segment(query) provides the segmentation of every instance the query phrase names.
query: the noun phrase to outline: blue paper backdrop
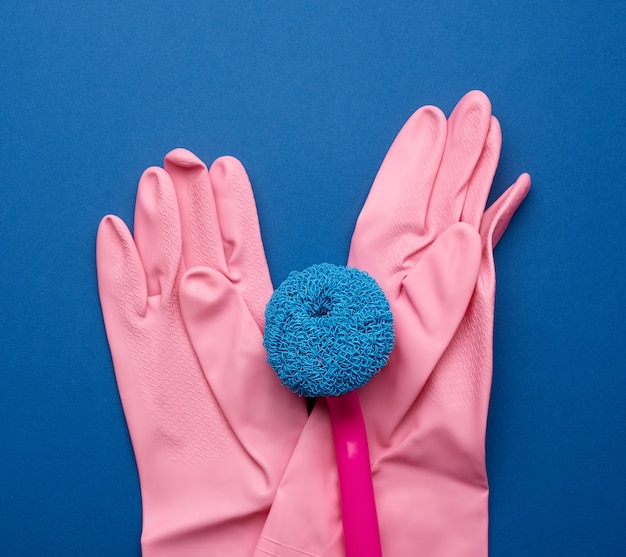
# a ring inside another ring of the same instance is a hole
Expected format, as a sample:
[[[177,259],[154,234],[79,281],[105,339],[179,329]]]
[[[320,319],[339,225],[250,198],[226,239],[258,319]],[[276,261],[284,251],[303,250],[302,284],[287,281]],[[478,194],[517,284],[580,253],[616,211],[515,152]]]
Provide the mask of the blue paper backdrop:
[[[139,555],[140,495],[133,455],[116,387],[97,296],[94,245],[98,220],[111,211],[131,223],[137,181],[143,169],[157,163],[174,146],[188,147],[208,162],[225,153],[240,157],[253,182],[272,278],[278,284],[290,270],[323,261],[344,263],[354,223],[382,158],[403,122],[419,106],[432,102],[448,112],[465,92],[476,87],[487,92],[504,131],[504,145],[492,199],[525,170],[533,176],[533,188],[496,251],[498,282],[495,335],[495,368],[488,436],[488,463],[491,486],[490,550],[493,557],[624,555],[626,538],[625,265],[624,214],[626,209],[624,144],[626,65],[626,4],[617,2],[524,1],[358,2],[76,2],[8,2],[0,6],[0,445],[0,555],[131,556]]]

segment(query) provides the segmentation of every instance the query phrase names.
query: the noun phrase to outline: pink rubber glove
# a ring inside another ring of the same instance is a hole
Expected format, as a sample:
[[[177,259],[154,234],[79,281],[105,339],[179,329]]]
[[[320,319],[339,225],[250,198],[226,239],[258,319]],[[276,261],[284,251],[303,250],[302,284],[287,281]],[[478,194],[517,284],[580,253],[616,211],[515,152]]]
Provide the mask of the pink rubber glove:
[[[359,392],[368,435],[383,552],[384,556],[473,557],[487,556],[488,489],[483,451],[491,375],[491,357],[495,278],[492,249],[531,185],[525,174],[483,215],[484,208],[498,160],[501,143],[500,129],[484,93],[470,92],[459,102],[448,122],[438,109],[428,106],[417,111],[403,127],[382,164],[354,232],[348,264],[367,271],[376,278],[390,301],[396,325],[396,346],[387,367]],[[256,556],[313,557],[342,557],[343,549],[336,474],[327,407],[318,403],[304,429],[279,489],[257,548]]]
[[[238,161],[227,157],[216,160],[209,172],[200,160],[182,148],[167,155],[164,168],[149,168],[139,182],[135,215],[134,241],[122,220],[110,215],[101,221],[97,241],[97,263],[100,297],[118,385],[139,471],[143,509],[142,552],[146,557],[249,556],[253,552],[280,478],[307,417],[305,402],[286,390],[266,363],[266,355],[260,339],[265,305],[272,288],[261,241],[253,196],[246,173]],[[197,358],[183,324],[183,311],[190,331],[201,327],[201,343]],[[193,267],[184,278],[179,306],[179,285],[186,269]]]

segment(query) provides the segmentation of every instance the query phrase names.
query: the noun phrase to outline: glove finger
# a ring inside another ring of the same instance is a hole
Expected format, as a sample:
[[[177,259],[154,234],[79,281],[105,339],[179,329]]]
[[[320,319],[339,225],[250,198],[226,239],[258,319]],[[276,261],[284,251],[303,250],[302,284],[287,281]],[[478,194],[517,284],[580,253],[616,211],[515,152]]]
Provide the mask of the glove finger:
[[[485,144],[467,189],[467,194],[461,216],[461,221],[467,222],[479,230],[480,224],[497,167],[499,159],[502,141],[502,135],[500,125],[496,118],[492,116],[489,130]]]
[[[466,196],[469,182],[484,147],[491,121],[491,103],[485,94],[479,91],[470,91],[459,102],[453,111],[448,121],[448,131],[444,153],[428,207],[427,226],[430,233],[435,235],[441,232],[459,220]]]
[[[497,244],[506,230],[511,219],[519,206],[525,198],[530,189],[531,183],[531,178],[527,173],[523,173],[485,212],[480,227],[480,233],[484,243],[491,249]]]
[[[456,331],[467,308],[476,284],[481,258],[480,236],[474,228],[464,223],[457,223],[442,234],[427,251],[411,273],[403,281],[400,297],[392,307],[396,337],[396,346],[392,352],[388,366],[360,391],[364,414],[368,427],[368,433],[376,432],[379,446],[384,446],[388,441],[392,432],[412,405]]]
[[[436,107],[426,106],[416,111],[405,124],[391,146],[379,170],[357,222],[350,249],[349,265],[368,271],[382,284],[387,283],[385,279],[410,267],[409,259],[424,246],[426,212],[428,201],[440,163],[446,139],[447,123],[444,114]]]
[[[134,232],[136,245],[145,269],[147,284],[148,296],[161,295],[169,299],[173,293],[175,281],[182,263],[181,240],[179,212],[173,185],[168,174],[162,168],[152,167],[145,171],[140,180],[136,199]]]
[[[190,270],[183,276],[180,286],[180,302],[184,323],[193,347],[213,393],[226,419],[237,437],[254,458],[268,458],[279,444],[279,439],[293,447],[307,417],[305,401],[287,390],[267,363],[267,356],[262,343],[262,335],[237,289],[229,280],[216,270],[204,267],[197,267]]]
[[[478,281],[470,303],[457,332],[439,361],[426,387],[429,396],[420,402],[421,416],[428,416],[424,424],[424,432],[442,427],[452,432],[451,438],[466,456],[473,455],[484,455],[484,434],[488,410],[492,371],[492,363],[495,286],[495,271],[492,253],[494,234],[496,241],[527,192],[530,183],[527,175],[522,175],[516,184],[507,190],[485,215],[481,236],[483,251]]]
[[[147,425],[146,414],[142,411],[141,394],[140,389],[136,388],[136,374],[132,365],[127,365],[133,360],[136,336],[146,315],[147,307],[147,288],[146,277],[140,257],[130,232],[122,220],[112,215],[107,215],[101,221],[98,230],[96,248],[98,283],[99,292],[105,325],[119,391],[124,407],[125,415],[134,444],[144,438],[142,429]],[[139,456],[138,446],[135,453]]]
[[[262,242],[255,202],[251,185],[247,174],[241,163],[233,157],[221,157],[212,164],[209,172],[214,194],[227,268],[227,276],[237,288],[258,326],[262,330],[264,326],[265,307],[273,291],[270,275]]]
[[[221,237],[213,188],[206,165],[195,155],[186,149],[178,148],[167,154],[164,161],[164,168],[171,177],[174,187],[180,213],[183,257],[186,269],[196,266],[208,266],[226,272],[226,266],[223,242]]]
[[[147,290],[146,277],[140,257],[130,232],[122,220],[113,215],[107,215],[101,221],[98,230],[96,242],[96,250],[98,285],[105,321],[113,323],[127,320],[132,317],[145,315],[147,296]]]

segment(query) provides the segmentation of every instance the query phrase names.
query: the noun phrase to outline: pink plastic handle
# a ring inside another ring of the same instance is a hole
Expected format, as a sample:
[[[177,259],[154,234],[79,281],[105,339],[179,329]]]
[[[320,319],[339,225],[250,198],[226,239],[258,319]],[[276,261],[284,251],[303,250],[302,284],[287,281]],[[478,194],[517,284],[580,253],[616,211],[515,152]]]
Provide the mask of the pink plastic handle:
[[[326,398],[329,409],[333,432],[338,472],[346,557],[382,557],[382,553],[371,471],[368,446],[364,422],[357,393],[353,391],[344,395]]]

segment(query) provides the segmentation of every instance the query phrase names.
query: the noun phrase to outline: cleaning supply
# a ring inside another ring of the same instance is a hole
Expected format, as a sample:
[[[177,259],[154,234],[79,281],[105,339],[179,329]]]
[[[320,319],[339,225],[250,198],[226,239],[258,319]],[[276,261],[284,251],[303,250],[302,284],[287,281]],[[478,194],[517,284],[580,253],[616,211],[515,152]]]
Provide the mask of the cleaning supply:
[[[121,219],[109,215],[102,220],[97,235],[97,263],[99,294],[120,395],[139,471],[143,517],[141,545],[143,557],[251,556],[285,467],[307,417],[305,402],[284,389],[267,363],[262,338],[265,305],[273,290],[263,250],[251,187],[242,164],[227,156],[214,162],[210,170],[190,152],[179,149],[168,154],[163,168],[149,168],[142,176],[138,187],[133,237]]]
[[[363,386],[386,364],[394,343],[393,319],[387,299],[375,280],[366,273],[353,268],[319,264],[299,272],[292,272],[275,292],[267,305],[264,344],[268,352],[268,360],[285,386],[297,394],[309,397],[326,397],[331,419],[339,479],[346,557],[376,557],[381,555],[379,531],[372,482],[367,438],[356,389]]]
[[[447,121],[441,110],[429,106],[419,109],[405,124],[386,155],[356,224],[347,264],[368,272],[384,290],[393,312],[396,344],[386,368],[358,392],[367,429],[383,554],[396,557],[423,555],[434,557],[487,557],[488,494],[484,443],[491,376],[495,281],[493,249],[531,185],[525,173],[485,212],[485,205],[500,154],[501,132],[486,95],[474,90],[463,97]],[[341,557],[343,553],[336,472],[333,468],[333,445],[329,442],[330,418],[326,405],[317,405],[309,418],[280,485],[255,553],[256,557],[278,556]]]

